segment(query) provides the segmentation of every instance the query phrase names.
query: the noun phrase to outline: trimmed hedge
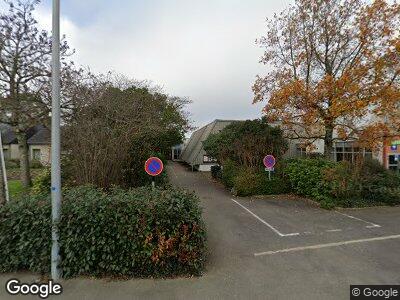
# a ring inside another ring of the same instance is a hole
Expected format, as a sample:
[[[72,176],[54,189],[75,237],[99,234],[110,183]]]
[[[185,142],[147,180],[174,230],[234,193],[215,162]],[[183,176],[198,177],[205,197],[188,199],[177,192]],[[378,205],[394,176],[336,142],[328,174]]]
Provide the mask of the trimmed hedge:
[[[300,195],[311,197],[320,202],[322,207],[327,208],[332,208],[336,206],[349,207],[355,207],[381,205],[395,205],[400,204],[400,176],[391,171],[387,170],[376,160],[365,160],[352,164],[345,162],[336,163],[322,159],[294,159],[287,161],[284,172],[288,179],[294,192]]]
[[[223,163],[221,180],[226,187],[231,188],[234,186],[234,181],[236,176],[240,169],[232,160],[228,159]]]
[[[102,190],[91,187],[79,187],[65,191],[63,197],[62,216],[60,222],[60,239],[63,273],[66,278],[83,275],[87,275],[99,277],[106,276],[143,277],[165,277],[183,275],[200,275],[204,267],[206,248],[206,234],[198,198],[193,194],[185,191],[170,188],[163,190],[158,189],[154,192],[147,188],[141,188],[130,190],[115,189],[106,194]],[[2,252],[0,259],[0,271],[7,272],[26,270],[46,274],[50,272],[51,228],[51,205],[49,196],[31,196],[31,197],[12,202],[0,208],[0,248]]]
[[[292,159],[285,162],[284,173],[289,181],[293,191],[297,194],[304,196],[309,196],[321,200],[323,200],[326,195],[326,188],[323,182],[323,170],[328,168],[334,166],[334,163],[330,161],[322,159]]]
[[[233,161],[228,159],[229,160],[224,161],[222,168],[219,166],[212,166],[211,171],[212,177],[221,181],[227,188],[232,189],[233,193],[239,196],[265,195],[282,194],[287,193],[291,191],[288,181],[279,173],[273,173],[270,181],[267,172],[263,169],[255,170],[252,168],[236,165]]]
[[[257,172],[251,169],[243,168],[236,176],[234,180],[234,188],[238,196],[265,195],[282,194],[290,192],[290,187],[284,178],[272,174],[271,180],[269,180],[268,173],[262,170]]]

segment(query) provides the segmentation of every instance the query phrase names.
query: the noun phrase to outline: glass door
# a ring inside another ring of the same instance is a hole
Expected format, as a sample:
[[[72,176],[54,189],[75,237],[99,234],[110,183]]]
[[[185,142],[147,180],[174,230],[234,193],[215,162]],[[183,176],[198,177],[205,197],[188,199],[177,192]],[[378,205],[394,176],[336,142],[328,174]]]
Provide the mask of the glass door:
[[[395,171],[399,172],[400,169],[399,166],[400,155],[392,154],[391,153],[388,157],[388,165],[389,169]]]

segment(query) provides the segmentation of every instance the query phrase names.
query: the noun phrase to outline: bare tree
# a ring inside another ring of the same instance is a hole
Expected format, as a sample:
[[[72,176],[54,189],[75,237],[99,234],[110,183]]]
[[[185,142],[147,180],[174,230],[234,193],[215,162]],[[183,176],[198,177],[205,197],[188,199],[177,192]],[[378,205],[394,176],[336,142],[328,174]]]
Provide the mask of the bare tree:
[[[109,188],[113,185],[140,185],[140,174],[144,174],[143,165],[149,154],[162,151],[162,150],[180,142],[189,126],[189,122],[183,108],[188,103],[187,99],[169,96],[159,92],[151,92],[152,88],[148,86],[143,82],[137,82],[118,76],[99,76],[97,79],[94,75],[91,80],[85,81],[88,85],[86,89],[87,93],[84,101],[79,101],[78,105],[73,108],[73,113],[66,124],[63,133],[65,137],[63,146],[65,153],[66,170],[75,184],[93,184],[105,188]]]
[[[6,123],[12,126],[18,140],[20,151],[21,180],[24,187],[30,187],[31,181],[29,162],[29,154],[26,133],[27,129],[39,123],[48,123],[50,108],[49,97],[45,96],[49,86],[51,71],[51,38],[47,31],[38,29],[37,22],[32,13],[39,0],[27,0],[19,1],[15,4],[11,1],[5,1],[10,5],[7,13],[0,14],[0,122]],[[63,39],[61,46],[62,57],[68,56],[68,46]]]

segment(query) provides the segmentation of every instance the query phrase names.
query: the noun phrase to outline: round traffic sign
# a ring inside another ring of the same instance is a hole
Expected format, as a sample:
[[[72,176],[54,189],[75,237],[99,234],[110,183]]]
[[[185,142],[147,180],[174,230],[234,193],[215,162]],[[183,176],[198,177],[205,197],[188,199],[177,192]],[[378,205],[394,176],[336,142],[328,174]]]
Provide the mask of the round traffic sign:
[[[268,155],[264,157],[263,162],[266,168],[273,168],[275,166],[276,162],[276,160],[274,156],[272,155]]]
[[[157,176],[161,174],[163,170],[163,163],[159,158],[155,157],[150,157],[145,163],[145,172],[151,176]]]

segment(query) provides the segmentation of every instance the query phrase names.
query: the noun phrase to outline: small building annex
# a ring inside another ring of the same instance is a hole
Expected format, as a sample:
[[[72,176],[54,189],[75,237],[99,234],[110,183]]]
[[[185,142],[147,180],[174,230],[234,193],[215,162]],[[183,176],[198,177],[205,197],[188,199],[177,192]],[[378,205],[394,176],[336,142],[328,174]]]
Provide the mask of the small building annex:
[[[185,162],[190,165],[193,169],[197,169],[200,171],[210,171],[212,166],[217,164],[215,160],[207,155],[203,147],[203,142],[207,139],[210,134],[217,133],[230,124],[236,120],[223,120],[217,119],[194,132],[193,132],[190,138],[185,147],[182,151],[181,156],[181,160]]]

